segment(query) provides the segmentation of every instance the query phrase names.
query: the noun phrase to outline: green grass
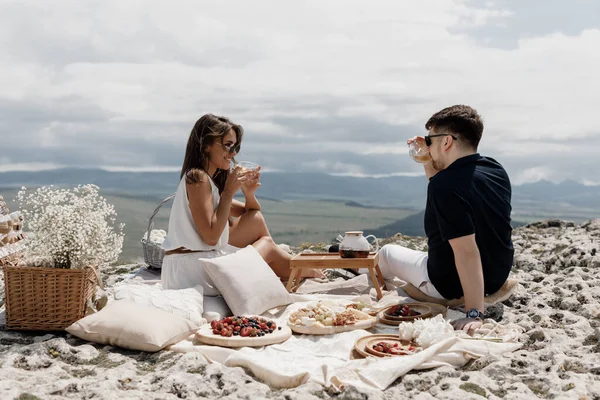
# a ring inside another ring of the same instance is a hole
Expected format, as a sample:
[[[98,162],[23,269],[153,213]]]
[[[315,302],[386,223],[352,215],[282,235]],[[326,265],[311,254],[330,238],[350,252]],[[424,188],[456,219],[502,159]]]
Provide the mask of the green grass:
[[[368,208],[349,206],[341,202],[325,200],[321,201],[307,201],[303,200],[285,201],[261,200],[262,210],[272,235],[276,242],[297,246],[307,242],[315,243],[324,242],[328,243],[338,235],[347,230],[371,229],[405,217],[415,212],[415,210]],[[162,199],[158,197],[132,197],[110,193],[105,195],[107,202],[115,206],[118,216],[117,221],[125,223],[125,239],[120,262],[140,261],[144,258],[140,240],[147,229],[150,217]],[[170,202],[160,209],[154,221],[154,229],[167,229],[170,210]],[[7,201],[10,210],[16,210],[17,206],[13,201],[17,191],[4,189],[0,192]]]
[[[297,200],[289,201],[261,200],[262,210],[272,235],[276,242],[297,246],[307,242],[314,243],[324,242],[328,243],[338,235],[348,230],[368,230],[389,224],[418,212],[414,209],[372,208],[348,205],[343,202],[327,200]],[[142,247],[140,241],[148,226],[149,219],[156,207],[164,197],[157,196],[136,196],[106,193],[105,197],[109,203],[114,205],[118,215],[118,222],[126,223],[124,247],[119,262],[137,262],[143,259]],[[586,209],[571,210],[567,211],[559,209],[547,210],[539,206],[530,205],[526,208],[513,211],[513,220],[527,223],[549,218],[558,218],[581,222],[597,214]],[[167,230],[170,207],[170,203],[161,208],[156,217],[154,228]],[[17,206],[13,201],[17,191],[13,189],[0,189],[11,210],[16,210]]]

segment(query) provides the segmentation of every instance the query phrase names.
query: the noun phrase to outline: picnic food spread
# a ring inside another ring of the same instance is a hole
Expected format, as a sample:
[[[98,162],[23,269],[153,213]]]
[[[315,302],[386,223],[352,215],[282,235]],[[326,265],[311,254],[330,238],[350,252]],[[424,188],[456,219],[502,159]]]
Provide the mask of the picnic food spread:
[[[361,320],[368,320],[370,316],[359,309],[360,303],[351,303],[346,306],[330,305],[320,301],[315,306],[300,309],[290,315],[289,320],[294,325],[317,326],[337,326],[352,325]]]
[[[289,326],[278,326],[275,320],[264,317],[252,315],[243,315],[241,316],[232,316],[224,318],[220,320],[215,320],[205,324],[196,332],[195,339],[205,344],[213,345],[217,346],[238,348],[247,346],[252,347],[259,347],[284,342],[292,336],[292,332]]]
[[[399,304],[394,306],[387,310],[386,314],[397,317],[417,316],[422,314],[420,312],[415,310],[408,305],[407,304],[401,305],[403,304]]]
[[[368,329],[375,325],[378,320],[360,309],[367,306],[362,303],[352,303],[345,305],[331,301],[321,300],[315,304],[301,308],[290,315],[288,321],[288,325],[295,333],[322,335],[338,333],[359,329]]]
[[[272,334],[277,329],[281,330],[281,327],[277,327],[275,321],[268,320],[264,318],[259,317],[232,316],[234,317],[227,317],[220,320],[213,320],[210,324],[213,334],[228,337],[234,336],[249,337],[261,337],[268,334]]]
[[[374,351],[390,355],[404,355],[411,354],[417,351],[417,347],[411,344],[403,345],[399,342],[383,341],[379,341],[374,344],[369,344]]]

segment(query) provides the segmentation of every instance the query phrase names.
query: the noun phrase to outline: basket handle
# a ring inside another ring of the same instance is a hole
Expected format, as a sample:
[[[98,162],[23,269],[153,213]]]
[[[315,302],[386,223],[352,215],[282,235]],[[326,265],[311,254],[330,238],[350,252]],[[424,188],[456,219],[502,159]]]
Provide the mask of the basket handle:
[[[147,232],[146,237],[146,241],[149,242],[150,240],[150,234],[154,225],[154,219],[157,214],[162,206],[175,197],[175,193],[173,193],[163,200],[156,208],[150,218]]]
[[[90,279],[91,282],[96,284],[102,289],[104,289],[104,286],[99,272],[98,268],[90,266],[85,267],[87,268],[91,268],[94,273],[96,278],[96,282],[93,281],[95,280]]]

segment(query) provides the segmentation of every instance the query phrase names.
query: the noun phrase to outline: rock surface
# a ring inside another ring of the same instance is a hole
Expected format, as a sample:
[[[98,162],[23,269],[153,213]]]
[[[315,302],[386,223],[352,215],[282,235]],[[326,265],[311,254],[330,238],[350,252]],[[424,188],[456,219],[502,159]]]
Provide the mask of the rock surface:
[[[203,398],[251,399],[270,398],[301,399],[400,399],[515,398],[547,398],[600,399],[600,219],[580,225],[559,221],[544,221],[516,229],[513,236],[516,253],[513,276],[522,283],[516,293],[499,308],[499,318],[520,325],[525,331],[520,338],[524,348],[500,358],[484,357],[469,364],[461,370],[445,367],[427,371],[412,372],[399,379],[384,392],[367,392],[351,388],[340,394],[335,394],[311,382],[294,389],[280,390],[272,389],[241,368],[230,368],[208,363],[199,354],[179,354],[165,351],[154,354],[130,351],[87,343],[67,334],[26,333],[0,331],[0,399],[68,398],[127,399],[150,398],[154,399]],[[424,239],[398,235],[384,241],[423,250],[427,247]],[[109,285],[122,278],[133,266],[110,269],[104,277]],[[0,279],[0,293],[4,289]]]

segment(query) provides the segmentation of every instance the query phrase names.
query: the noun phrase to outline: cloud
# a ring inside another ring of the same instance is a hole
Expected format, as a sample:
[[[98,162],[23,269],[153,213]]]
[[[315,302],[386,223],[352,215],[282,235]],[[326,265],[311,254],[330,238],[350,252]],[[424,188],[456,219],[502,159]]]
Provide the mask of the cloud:
[[[110,0],[99,2],[71,2],[4,1],[0,6],[0,86],[0,131],[4,153],[0,160],[0,169],[16,165],[69,165],[137,170],[177,169],[181,165],[187,135],[196,119],[208,112],[227,115],[247,130],[239,159],[252,159],[270,170],[301,170],[360,175],[415,174],[423,171],[406,156],[405,139],[424,132],[424,123],[432,113],[450,104],[473,104],[484,117],[486,126],[480,151],[501,160],[515,181],[548,178],[596,182],[597,169],[593,163],[600,141],[600,116],[595,109],[600,100],[600,56],[600,23],[597,2],[582,0],[572,2],[431,0],[415,2],[361,1],[241,2],[146,1],[142,3]]]

